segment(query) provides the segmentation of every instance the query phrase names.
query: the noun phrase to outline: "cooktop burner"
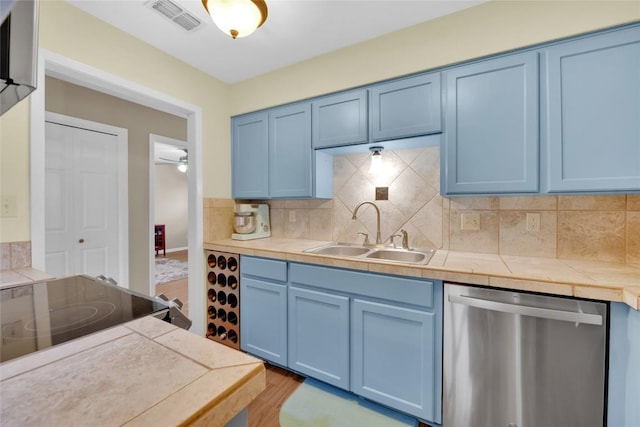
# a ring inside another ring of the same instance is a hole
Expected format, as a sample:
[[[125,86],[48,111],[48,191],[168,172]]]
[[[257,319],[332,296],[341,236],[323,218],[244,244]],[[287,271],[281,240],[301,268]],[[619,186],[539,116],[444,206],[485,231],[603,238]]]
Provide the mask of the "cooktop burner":
[[[87,276],[75,276],[66,278],[1,289],[0,294],[0,362],[2,362],[132,320],[152,314],[160,315],[168,310],[169,304]]]

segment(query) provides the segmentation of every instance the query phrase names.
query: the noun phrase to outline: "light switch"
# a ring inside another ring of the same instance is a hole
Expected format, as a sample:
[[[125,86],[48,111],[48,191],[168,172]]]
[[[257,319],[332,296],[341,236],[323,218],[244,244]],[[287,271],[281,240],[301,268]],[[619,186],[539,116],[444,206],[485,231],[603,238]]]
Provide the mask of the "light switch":
[[[16,204],[16,200],[15,196],[2,196],[0,202],[0,217],[4,218],[15,217],[17,216]]]

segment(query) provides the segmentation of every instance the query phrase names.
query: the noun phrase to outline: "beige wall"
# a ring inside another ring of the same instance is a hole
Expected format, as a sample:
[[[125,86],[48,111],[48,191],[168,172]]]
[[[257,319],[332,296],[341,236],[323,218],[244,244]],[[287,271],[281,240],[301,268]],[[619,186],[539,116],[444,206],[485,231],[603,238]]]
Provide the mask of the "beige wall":
[[[155,220],[156,224],[164,224],[166,236],[166,249],[184,248],[188,246],[188,197],[187,174],[178,171],[176,165],[161,164],[155,166]]]
[[[210,197],[230,197],[230,164],[229,87],[204,73],[175,59],[153,47],[83,12],[64,1],[41,1],[40,6],[40,20],[39,47],[105,71],[116,76],[170,96],[201,108],[203,119],[202,135],[203,139],[203,194]],[[1,194],[17,194],[18,216],[10,219],[0,218],[0,242],[30,241],[29,173],[29,101],[24,101],[0,118],[0,169]]]
[[[375,39],[284,68],[250,80],[236,84],[232,88],[232,115],[243,113],[271,106],[366,84],[398,76],[430,69],[520,47],[591,31],[640,19],[640,1],[504,1],[493,1]]]
[[[149,242],[148,238],[149,222],[149,157],[154,155],[149,150],[149,133],[186,141],[187,133],[186,119],[178,117],[56,79],[47,77],[45,87],[45,107],[47,111],[128,129],[129,229],[129,282],[132,289],[141,292],[148,292],[149,275],[148,260]],[[186,199],[183,208],[186,210]]]
[[[229,116],[423,70],[530,44],[615,25],[640,19],[640,1],[494,1],[395,33],[288,67],[230,87],[172,58],[152,47],[108,25],[62,1],[41,1],[40,46],[49,50],[199,106],[203,108],[203,195],[208,198],[230,198],[230,149]],[[0,219],[0,242],[29,240],[28,104],[24,102],[0,119],[0,145],[2,193],[12,191],[18,194],[19,217],[13,219]],[[8,179],[17,190],[8,190],[6,183]]]

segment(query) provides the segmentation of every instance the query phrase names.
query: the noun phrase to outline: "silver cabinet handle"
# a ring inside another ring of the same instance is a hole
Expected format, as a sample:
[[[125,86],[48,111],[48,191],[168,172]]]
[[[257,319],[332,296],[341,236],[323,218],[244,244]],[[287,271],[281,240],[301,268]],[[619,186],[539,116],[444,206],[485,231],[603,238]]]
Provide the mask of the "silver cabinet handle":
[[[449,302],[489,310],[542,318],[553,320],[565,321],[575,323],[580,323],[596,325],[603,325],[603,319],[601,315],[557,310],[505,303],[481,299],[480,298],[452,295],[448,295]]]

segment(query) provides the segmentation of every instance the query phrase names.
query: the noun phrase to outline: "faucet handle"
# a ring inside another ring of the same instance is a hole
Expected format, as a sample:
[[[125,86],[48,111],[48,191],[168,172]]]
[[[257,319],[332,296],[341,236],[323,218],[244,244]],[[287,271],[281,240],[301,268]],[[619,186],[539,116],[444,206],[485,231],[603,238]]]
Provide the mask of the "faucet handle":
[[[402,235],[402,248],[405,249],[411,249],[409,248],[408,239],[408,234],[406,230],[402,229],[401,228],[400,232]]]
[[[361,235],[365,237],[364,238],[363,245],[367,245],[370,244],[368,234],[369,233],[359,232],[358,231],[357,235]]]

